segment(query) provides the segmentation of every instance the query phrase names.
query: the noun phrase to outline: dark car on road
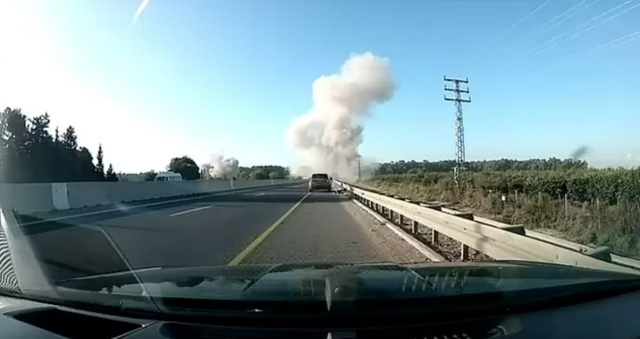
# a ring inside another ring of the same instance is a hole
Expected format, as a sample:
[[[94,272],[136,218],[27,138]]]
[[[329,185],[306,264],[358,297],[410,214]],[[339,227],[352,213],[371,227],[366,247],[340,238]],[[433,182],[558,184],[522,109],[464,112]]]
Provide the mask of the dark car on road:
[[[309,192],[317,190],[322,190],[331,191],[332,185],[332,179],[325,173],[314,173],[309,179]]]

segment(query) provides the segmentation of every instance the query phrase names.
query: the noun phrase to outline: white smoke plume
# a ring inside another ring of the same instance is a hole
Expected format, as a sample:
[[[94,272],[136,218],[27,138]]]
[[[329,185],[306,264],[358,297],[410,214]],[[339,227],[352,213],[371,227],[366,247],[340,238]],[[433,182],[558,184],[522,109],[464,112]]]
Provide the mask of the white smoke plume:
[[[234,158],[225,158],[221,155],[212,155],[211,161],[208,165],[209,171],[209,175],[213,178],[227,179],[231,179],[238,176],[239,172],[239,161]]]
[[[357,177],[358,169],[358,147],[362,142],[363,120],[370,112],[374,104],[385,102],[393,96],[395,86],[388,60],[368,52],[363,54],[353,54],[342,66],[339,73],[320,77],[314,81],[312,88],[313,92],[313,106],[308,113],[295,118],[287,132],[287,143],[298,152],[300,169],[304,169],[303,173],[299,170],[294,170],[298,175],[309,176],[308,171],[325,172],[342,179],[353,179]]]

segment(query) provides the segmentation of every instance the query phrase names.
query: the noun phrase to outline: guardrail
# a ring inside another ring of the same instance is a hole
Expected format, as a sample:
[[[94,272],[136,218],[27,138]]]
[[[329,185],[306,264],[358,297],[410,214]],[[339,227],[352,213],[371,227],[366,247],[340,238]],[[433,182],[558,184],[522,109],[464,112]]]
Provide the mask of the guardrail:
[[[411,220],[412,227],[409,233],[416,234],[420,225],[430,228],[432,232],[431,243],[438,243],[441,234],[461,243],[460,256],[463,261],[468,260],[470,248],[497,260],[521,260],[552,263],[630,273],[640,274],[640,261],[611,255],[607,248],[592,248],[526,230],[523,225],[510,225],[475,216],[471,213],[458,211],[444,207],[442,204],[426,204],[407,200],[400,197],[364,189],[351,184],[336,181],[334,182],[353,194],[353,198],[361,204],[383,216],[390,221],[402,225],[406,219]],[[560,240],[555,242],[550,239]]]

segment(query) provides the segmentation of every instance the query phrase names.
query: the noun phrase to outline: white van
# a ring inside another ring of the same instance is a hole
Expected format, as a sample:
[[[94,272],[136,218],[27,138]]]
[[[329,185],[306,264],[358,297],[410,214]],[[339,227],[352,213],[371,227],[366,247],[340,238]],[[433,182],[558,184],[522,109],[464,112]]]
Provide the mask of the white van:
[[[155,178],[155,181],[183,181],[182,177],[180,173],[170,172],[159,172]]]

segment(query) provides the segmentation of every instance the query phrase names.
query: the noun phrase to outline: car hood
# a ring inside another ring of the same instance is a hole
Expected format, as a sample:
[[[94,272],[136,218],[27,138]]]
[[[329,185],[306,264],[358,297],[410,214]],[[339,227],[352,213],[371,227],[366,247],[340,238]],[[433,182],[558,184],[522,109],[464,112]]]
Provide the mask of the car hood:
[[[325,300],[329,297],[338,300],[371,300],[461,295],[496,292],[508,292],[611,280],[637,280],[637,276],[551,264],[511,261],[497,261],[493,262],[469,263],[407,264],[295,264],[240,266],[158,267],[58,281],[55,285],[62,290],[82,290],[114,295],[148,295],[152,297],[218,300],[260,300],[285,301]]]

